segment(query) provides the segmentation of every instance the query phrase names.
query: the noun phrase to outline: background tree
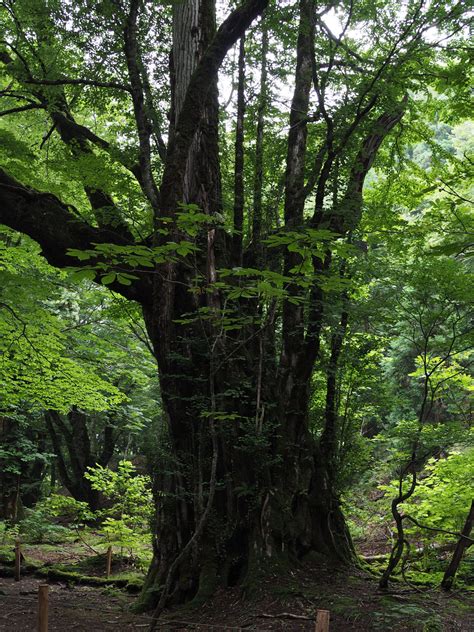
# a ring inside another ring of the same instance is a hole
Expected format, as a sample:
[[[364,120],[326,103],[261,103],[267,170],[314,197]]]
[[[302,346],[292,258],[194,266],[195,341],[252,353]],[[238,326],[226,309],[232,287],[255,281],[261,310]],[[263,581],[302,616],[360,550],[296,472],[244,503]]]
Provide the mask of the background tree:
[[[139,437],[160,413],[155,389],[151,391],[149,382],[156,370],[154,359],[147,347],[139,316],[118,301],[112,300],[107,290],[85,282],[78,288],[69,274],[61,273],[47,265],[39,255],[38,247],[27,237],[4,232],[0,250],[1,268],[0,272],[2,308],[0,312],[1,343],[0,374],[3,386],[0,401],[2,420],[2,481],[3,491],[2,514],[13,519],[21,517],[23,504],[28,508],[39,499],[42,490],[61,482],[75,498],[88,502],[94,509],[99,499],[84,476],[88,468],[99,463],[104,466],[119,455],[130,457],[142,451]]]

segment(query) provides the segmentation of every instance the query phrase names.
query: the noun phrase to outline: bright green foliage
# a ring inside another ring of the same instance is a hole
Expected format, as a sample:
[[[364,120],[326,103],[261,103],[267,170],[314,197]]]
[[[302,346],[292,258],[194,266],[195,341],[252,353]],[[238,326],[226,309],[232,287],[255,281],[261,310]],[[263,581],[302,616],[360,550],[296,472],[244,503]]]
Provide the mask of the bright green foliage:
[[[129,461],[123,460],[118,463],[116,470],[99,466],[89,469],[85,477],[92,482],[92,487],[103,494],[106,500],[111,503],[110,507],[97,511],[94,518],[99,519],[102,531],[110,543],[129,549],[134,549],[148,540],[149,536],[149,526],[153,510],[150,480],[148,476],[137,474],[134,465]]]
[[[38,246],[29,239],[2,228],[0,236],[0,413],[6,421],[1,439],[0,460],[3,511],[21,518],[23,498],[28,507],[43,493],[49,493],[51,474],[53,487],[59,471],[53,471],[56,459],[44,418],[45,411],[55,410],[66,416],[74,406],[87,414],[87,423],[92,453],[101,456],[101,440],[107,427],[113,427],[113,451],[127,455],[134,454],[147,441],[143,432],[159,419],[159,405],[156,382],[156,363],[146,346],[147,338],[138,309],[122,300],[112,298],[107,290],[86,281],[78,286],[68,273],[60,272],[48,265],[40,255]]]
[[[64,309],[68,304],[67,292],[61,292],[61,285],[66,276],[49,267],[39,255],[38,248],[27,238],[15,238],[9,231],[0,235],[0,382],[1,386],[0,407],[4,409],[26,401],[34,407],[67,411],[75,404],[90,410],[105,410],[124,401],[124,395],[111,383],[101,378],[91,365],[85,364],[69,353],[69,338],[65,330]],[[53,307],[55,303],[61,306],[61,312],[55,313]],[[15,245],[7,244],[10,239],[18,239]]]
[[[92,482],[93,488],[101,492],[104,502],[105,508],[93,512],[87,503],[61,494],[53,494],[37,503],[34,509],[27,510],[25,518],[20,521],[15,532],[27,543],[56,542],[77,538],[81,532],[81,539],[90,540],[91,534],[97,535],[106,539],[107,543],[135,552],[150,543],[149,525],[153,510],[150,480],[148,476],[137,474],[134,465],[129,461],[123,460],[118,463],[116,470],[99,466],[90,469],[85,477]],[[13,532],[10,526],[7,533],[11,540]],[[58,517],[62,524],[57,524]]]
[[[472,482],[474,478],[474,449],[470,448],[464,452],[454,452],[444,459],[430,459],[425,467],[424,476],[420,481],[408,507],[402,506],[404,510],[415,518],[422,524],[432,527],[459,533],[462,529],[470,508],[472,497]],[[446,541],[452,542],[457,537],[440,532],[435,534],[413,527],[413,531],[418,535],[423,535],[427,540]]]
[[[400,505],[406,536],[412,544],[423,545],[423,555],[412,555],[407,567],[408,577],[417,581],[439,584],[449,558],[437,555],[437,550],[444,545],[450,545],[450,552],[458,540],[471,507],[472,497],[472,481],[474,477],[474,451],[471,447],[463,451],[454,451],[446,457],[429,459],[424,469],[420,472],[417,487],[409,501]],[[379,502],[379,514],[376,520],[374,516],[369,517],[360,512],[358,518],[367,520],[373,525],[384,522],[382,511],[389,515],[391,499],[397,495],[399,480],[393,480],[388,484],[379,486],[385,495]],[[472,579],[472,555],[468,549],[462,562],[459,573],[459,580],[469,583]],[[408,489],[408,482],[403,488]]]
[[[78,501],[70,496],[66,496],[61,494],[53,493],[42,501],[41,503],[50,518],[55,517],[60,517],[66,521],[69,526],[76,527],[83,527],[85,523],[92,521],[94,519],[94,515],[86,502]]]
[[[370,467],[344,495],[355,535],[365,542],[376,534],[379,539],[387,538],[387,549],[393,544],[394,524],[391,514],[391,502],[398,494],[399,477],[411,460],[415,446],[418,483],[414,494],[399,510],[428,526],[459,532],[467,515],[472,495],[472,406],[472,287],[472,229],[474,217],[472,202],[472,122],[460,122],[453,113],[457,106],[431,92],[426,101],[418,102],[416,119],[406,118],[397,153],[392,155],[386,169],[375,169],[365,193],[368,208],[362,219],[362,236],[367,245],[367,258],[357,264],[366,288],[358,295],[351,332],[358,326],[373,334],[371,345],[381,353],[375,358],[375,380],[369,399],[374,415],[363,414],[362,444],[372,444]],[[421,563],[414,549],[419,543],[434,545],[456,541],[456,536],[417,528],[405,518],[404,524],[411,546],[409,576],[418,580],[440,582],[447,559],[436,560],[436,550]],[[403,491],[409,488],[412,477],[405,472]],[[371,373],[369,363],[361,368],[362,374]],[[355,342],[352,332],[345,344],[349,347]]]

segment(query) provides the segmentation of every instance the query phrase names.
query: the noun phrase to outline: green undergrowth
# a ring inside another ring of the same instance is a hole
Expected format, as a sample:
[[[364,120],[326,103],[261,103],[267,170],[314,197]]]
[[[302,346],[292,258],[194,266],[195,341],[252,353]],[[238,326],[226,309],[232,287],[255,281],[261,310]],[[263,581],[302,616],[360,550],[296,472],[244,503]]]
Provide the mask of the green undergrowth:
[[[390,597],[382,597],[377,605],[377,609],[372,613],[372,629],[376,630],[403,629],[409,619],[411,628],[415,632],[442,632],[444,628],[442,616],[432,607],[415,603],[408,603],[404,600],[400,601]]]
[[[0,546],[0,564],[6,564],[13,563],[15,558],[13,547],[4,545],[5,546]]]
[[[308,614],[314,614],[317,609],[327,609],[331,611],[336,629],[339,618],[350,624],[358,625],[362,623],[372,630],[404,632],[408,629],[412,632],[441,632],[446,629],[446,622],[460,616],[467,618],[472,608],[469,591],[464,591],[458,596],[454,595],[448,596],[437,588],[426,583],[413,590],[399,576],[395,579],[390,593],[386,594],[378,592],[375,577],[361,571],[335,573],[329,577],[321,567],[320,572],[303,574],[299,572],[281,579],[280,583],[272,588],[272,595],[289,606],[297,600],[308,609]],[[409,619],[410,627],[406,627]]]
[[[409,583],[417,586],[436,587],[440,586],[443,578],[447,561],[444,559],[439,559],[434,555],[426,555],[421,558],[412,561],[403,576],[399,568],[391,577],[390,581],[394,583]],[[456,576],[456,587],[466,590],[472,590],[474,586],[474,555],[468,553],[464,558],[461,566]],[[380,577],[386,567],[389,555],[380,557],[380,559],[368,561],[363,561],[362,568],[376,577]]]

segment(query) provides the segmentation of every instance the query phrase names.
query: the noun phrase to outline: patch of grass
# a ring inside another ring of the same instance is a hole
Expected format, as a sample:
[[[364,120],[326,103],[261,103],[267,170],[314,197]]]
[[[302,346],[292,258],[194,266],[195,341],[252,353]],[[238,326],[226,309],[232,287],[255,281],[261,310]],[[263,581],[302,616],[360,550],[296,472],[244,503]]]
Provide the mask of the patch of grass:
[[[330,610],[346,618],[350,618],[353,614],[357,613],[360,607],[356,599],[352,597],[345,595],[334,595],[330,603]]]
[[[472,613],[472,603],[464,601],[460,599],[453,598],[449,604],[449,611],[455,614],[459,612]]]
[[[441,617],[436,613],[413,603],[397,603],[390,597],[383,597],[378,604],[384,608],[382,610],[378,610],[373,613],[373,630],[406,629],[406,621],[410,621],[410,630],[422,632],[442,632],[443,626]]]

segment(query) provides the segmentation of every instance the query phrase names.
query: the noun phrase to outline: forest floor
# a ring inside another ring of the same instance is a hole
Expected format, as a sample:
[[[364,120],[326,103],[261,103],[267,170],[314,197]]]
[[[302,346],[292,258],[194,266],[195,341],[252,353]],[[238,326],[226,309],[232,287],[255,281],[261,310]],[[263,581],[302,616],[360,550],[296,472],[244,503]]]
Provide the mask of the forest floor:
[[[244,599],[238,587],[219,591],[213,599],[198,608],[187,607],[175,612],[167,612],[161,618],[156,630],[209,632],[252,631],[315,631],[316,609],[329,609],[331,619],[330,632],[393,632],[474,632],[474,594],[467,591],[454,591],[448,594],[425,588],[414,589],[400,582],[394,583],[390,594],[377,593],[377,580],[371,573],[361,570],[330,570],[323,562],[313,561],[285,573],[279,572],[260,580]],[[151,616],[133,614],[130,609],[135,600],[135,596],[113,585],[90,586],[71,581],[40,578],[28,573],[17,583],[10,577],[0,577],[0,630],[11,632],[34,632],[36,628],[38,587],[40,583],[49,583],[49,631],[54,632],[82,631],[87,632],[142,630],[148,631]],[[29,547],[27,559],[39,559],[48,565],[62,560],[64,549],[61,555]],[[11,566],[0,566],[0,575],[11,575]],[[70,556],[77,556],[77,548]]]

